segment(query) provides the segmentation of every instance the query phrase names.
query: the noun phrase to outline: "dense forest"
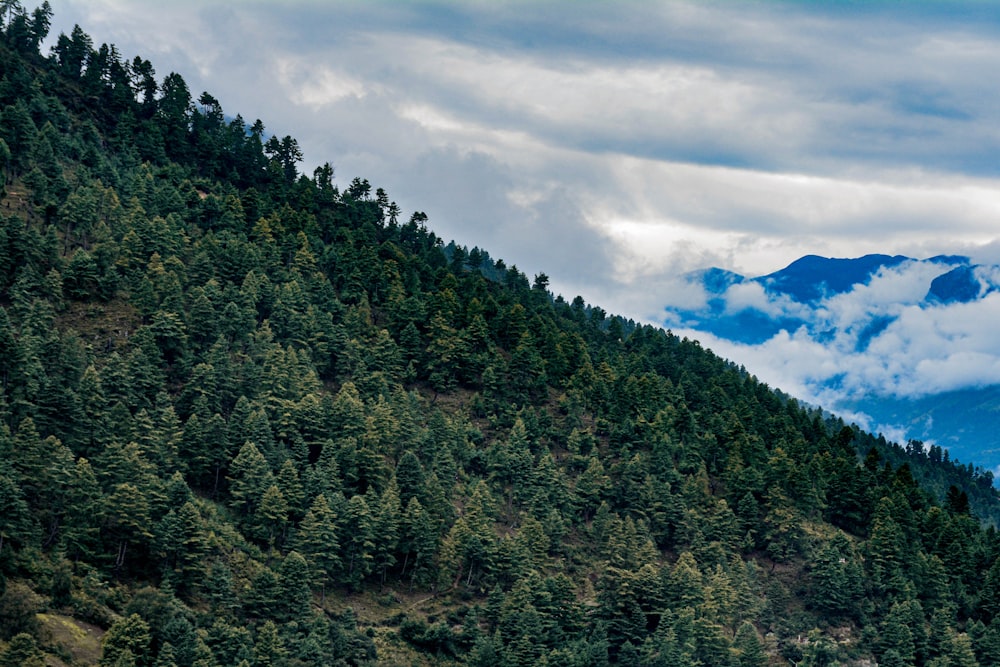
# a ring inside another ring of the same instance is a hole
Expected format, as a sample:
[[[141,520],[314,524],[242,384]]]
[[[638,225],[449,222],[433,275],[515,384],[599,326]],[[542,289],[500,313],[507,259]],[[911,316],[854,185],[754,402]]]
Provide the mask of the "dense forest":
[[[34,10],[0,1],[0,665],[88,665],[156,667],[371,665],[762,667],[769,665],[1000,666],[1000,506],[991,473],[950,460],[941,448],[890,443],[786,397],[692,341],[550,293],[546,275],[529,276],[482,250],[438,238],[420,211],[406,216],[385,192],[360,177],[338,187],[330,163],[303,175],[298,142],[226,112],[208,92],[195,98],[178,72],[159,78],[151,62],[94,42],[79,26],[43,54],[52,15],[47,2]]]

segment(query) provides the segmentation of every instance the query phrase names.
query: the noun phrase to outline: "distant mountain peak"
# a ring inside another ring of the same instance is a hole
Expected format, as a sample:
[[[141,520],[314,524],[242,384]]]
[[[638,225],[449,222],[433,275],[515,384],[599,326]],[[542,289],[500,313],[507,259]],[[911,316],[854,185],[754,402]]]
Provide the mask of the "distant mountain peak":
[[[991,280],[987,271],[988,267],[969,263],[965,263],[957,266],[951,270],[936,277],[931,284],[926,297],[927,302],[934,304],[968,303],[981,298],[988,294],[998,290],[1000,286]]]
[[[686,274],[686,278],[688,282],[701,284],[706,291],[711,294],[722,294],[730,287],[735,284],[739,284],[747,280],[743,275],[724,269],[716,267],[711,268]]]
[[[761,276],[749,278],[735,272],[717,267],[691,272],[685,275],[687,281],[701,286],[710,296],[721,297],[734,285],[752,282],[759,284],[770,295],[787,297],[801,304],[815,304],[825,298],[849,292],[858,285],[869,284],[878,271],[899,266],[907,262],[920,262],[942,266],[948,269],[933,280],[924,299],[931,304],[966,303],[1000,288],[980,276],[980,266],[972,263],[969,257],[961,255],[937,255],[921,260],[902,255],[893,255],[873,253],[854,258],[834,258],[811,254],[803,256],[777,271]],[[723,312],[722,304],[713,299],[711,304],[716,315]]]
[[[971,260],[968,256],[960,255],[938,255],[925,259],[925,261],[933,263],[950,264],[972,264]]]
[[[783,269],[757,279],[768,291],[782,293],[802,303],[812,302],[827,296],[847,292],[856,285],[867,283],[876,272],[883,268],[896,266],[912,259],[901,255],[870,254],[857,258],[829,258],[816,255],[807,255],[793,262]]]

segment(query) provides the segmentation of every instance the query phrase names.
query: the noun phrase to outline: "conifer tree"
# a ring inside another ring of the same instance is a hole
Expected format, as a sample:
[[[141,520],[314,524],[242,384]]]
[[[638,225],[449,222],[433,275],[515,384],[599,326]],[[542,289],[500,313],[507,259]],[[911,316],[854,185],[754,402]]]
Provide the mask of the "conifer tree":
[[[300,622],[306,621],[311,615],[311,578],[309,572],[309,567],[302,555],[293,550],[287,554],[281,564],[280,571],[280,579],[282,587],[281,604],[283,608],[283,613],[287,618]]]
[[[76,559],[88,559],[96,553],[98,542],[99,530],[103,520],[104,507],[101,496],[101,490],[93,470],[88,460],[82,457],[77,460],[66,481],[66,507],[65,524],[61,532],[61,546],[65,549],[67,556]]]
[[[438,545],[438,538],[433,519],[424,509],[416,497],[411,497],[405,508],[401,521],[400,548],[404,557],[400,575],[402,577],[408,574],[411,584],[427,585],[431,578],[431,570]]]
[[[230,504],[244,516],[250,516],[256,513],[264,496],[264,492],[273,485],[273,476],[265,458],[253,442],[246,441],[230,464],[229,487]]]
[[[0,652],[0,667],[44,667],[45,663],[44,657],[32,635],[27,633],[19,633],[11,639],[6,649]]]
[[[116,667],[125,661],[129,661],[138,666],[150,664],[150,644],[151,638],[149,625],[137,614],[133,614],[120,619],[113,624],[102,640],[102,653],[99,664],[103,667]]]
[[[337,534],[336,519],[324,495],[320,494],[315,498],[300,524],[295,544],[297,549],[305,558],[310,568],[312,581],[320,587],[321,597],[325,602],[326,589],[329,582],[342,565],[339,555],[340,545]]]
[[[373,529],[375,544],[373,568],[379,572],[380,589],[384,585],[388,571],[396,564],[396,554],[398,549],[402,516],[402,512],[398,490],[395,481],[392,477],[379,499],[378,509],[375,517]]]
[[[0,551],[6,546],[14,545],[23,546],[35,543],[38,536],[38,527],[23,496],[21,489],[9,476],[0,471]]]
[[[739,653],[738,657],[740,667],[765,667],[768,662],[767,656],[760,641],[756,630],[750,622],[745,621],[737,632],[734,641],[734,645]]]
[[[283,664],[288,651],[275,623],[268,619],[260,627],[257,632],[254,643],[254,665],[260,667],[277,667]]]
[[[254,517],[252,517],[253,523],[257,530],[257,535],[267,543],[270,549],[283,543],[288,520],[289,506],[283,494],[276,484],[271,484],[264,492]]]
[[[340,533],[343,537],[341,541],[343,560],[342,581],[350,587],[357,589],[374,567],[374,556],[376,547],[375,518],[369,505],[363,495],[353,495],[347,503],[345,515],[342,520]]]

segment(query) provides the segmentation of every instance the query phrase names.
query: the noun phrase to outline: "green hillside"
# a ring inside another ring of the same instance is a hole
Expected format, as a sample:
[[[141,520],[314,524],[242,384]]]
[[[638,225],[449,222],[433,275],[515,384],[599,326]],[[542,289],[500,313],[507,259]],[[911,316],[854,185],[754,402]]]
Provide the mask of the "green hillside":
[[[299,144],[224,110],[208,92],[195,97],[180,74],[157,75],[152,62],[94,43],[79,27],[42,55],[51,12],[3,1],[0,11],[0,665],[215,666],[369,665],[578,666],[953,665],[1000,665],[1000,507],[991,474],[911,443],[900,447],[802,406],[690,340],[616,317],[597,306],[551,294],[545,274],[530,277],[481,250],[438,238],[424,213],[404,214],[385,191],[360,178],[338,186],[329,164],[302,175]]]

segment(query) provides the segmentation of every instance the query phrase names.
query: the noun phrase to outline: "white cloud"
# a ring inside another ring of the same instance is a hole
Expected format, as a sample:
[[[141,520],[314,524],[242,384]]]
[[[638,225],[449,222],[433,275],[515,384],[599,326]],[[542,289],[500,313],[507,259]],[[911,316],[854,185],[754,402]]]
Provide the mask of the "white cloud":
[[[976,150],[1000,142],[995,127],[975,119],[958,122],[906,109],[904,91],[915,90],[939,106],[947,99],[990,120],[997,113],[982,98],[981,73],[995,71],[1000,52],[980,27],[909,21],[890,12],[862,16],[744,6],[634,3],[629,13],[601,8],[464,6],[442,16],[438,6],[340,3],[225,4],[58,0],[55,19],[67,6],[97,39],[128,43],[123,50],[162,59],[157,70],[182,69],[194,91],[210,89],[229,111],[262,118],[271,131],[297,136],[307,157],[306,171],[329,159],[345,181],[359,174],[384,187],[408,207],[428,211],[433,228],[464,243],[496,237],[495,255],[545,255],[534,239],[487,231],[511,226],[506,209],[482,209],[472,219],[433,190],[418,190],[415,166],[432,153],[461,161],[474,152],[489,155],[507,178],[460,176],[463,187],[487,201],[507,200],[521,214],[537,219],[558,210],[577,217],[552,222],[601,230],[619,259],[592,283],[615,282],[623,288],[698,266],[706,258],[745,272],[768,272],[808,252],[840,256],[929,249],[932,254],[990,243],[1000,211],[1000,181],[924,162],[925,151],[976,141]],[[585,258],[586,245],[568,262],[604,268]],[[537,266],[554,276],[567,266],[554,262]],[[555,204],[552,196],[579,198],[574,207]],[[650,291],[643,312],[652,312],[657,296]],[[627,297],[611,292],[611,310]]]
[[[369,86],[360,80],[328,67],[296,57],[282,56],[275,61],[273,66],[279,79],[285,84],[288,98],[292,103],[303,105],[316,111],[349,97],[361,98],[367,94]]]
[[[761,284],[754,282],[747,282],[733,285],[727,289],[724,295],[726,306],[726,310],[730,315],[749,309],[753,309],[763,313],[773,318],[779,318],[787,315],[789,310],[795,307],[793,302],[786,297],[773,297],[768,295]]]
[[[942,265],[922,262],[907,261],[897,266],[880,269],[867,284],[858,284],[849,292],[832,296],[822,301],[817,310],[816,315],[821,327],[837,327],[843,331],[856,334],[871,322],[874,317],[898,316],[905,307],[920,303],[926,296],[933,279],[945,271]],[[852,348],[856,341],[851,339],[847,344]]]

